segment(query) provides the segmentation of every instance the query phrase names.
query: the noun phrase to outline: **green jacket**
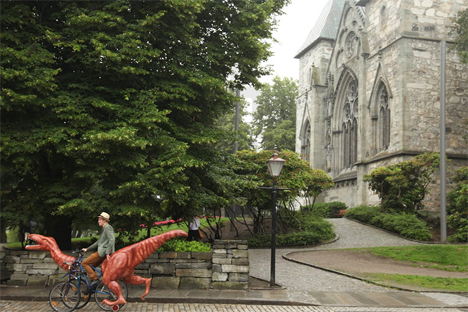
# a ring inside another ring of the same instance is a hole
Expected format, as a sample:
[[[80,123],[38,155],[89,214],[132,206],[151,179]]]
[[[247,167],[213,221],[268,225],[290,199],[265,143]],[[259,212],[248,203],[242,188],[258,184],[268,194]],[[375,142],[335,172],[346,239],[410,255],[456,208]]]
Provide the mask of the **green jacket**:
[[[113,228],[110,224],[106,224],[103,228],[99,238],[97,241],[87,248],[89,250],[97,250],[100,257],[104,257],[111,254],[115,251],[115,234]]]

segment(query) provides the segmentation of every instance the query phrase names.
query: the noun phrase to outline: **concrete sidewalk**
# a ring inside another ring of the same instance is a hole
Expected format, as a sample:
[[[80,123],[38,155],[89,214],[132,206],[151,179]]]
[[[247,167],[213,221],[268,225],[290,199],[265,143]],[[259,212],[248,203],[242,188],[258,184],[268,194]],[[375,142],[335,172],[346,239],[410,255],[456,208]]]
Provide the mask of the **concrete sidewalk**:
[[[458,295],[444,294],[446,301],[439,293],[440,298],[435,298],[426,294],[414,292],[336,292],[314,291],[301,294],[302,300],[292,300],[288,290],[284,288],[271,289],[246,290],[195,290],[191,289],[183,290],[160,290],[152,289],[146,297],[146,303],[190,303],[223,304],[270,305],[321,306],[349,307],[402,308],[451,308],[468,309],[468,305],[463,299],[458,302],[449,297]],[[34,287],[0,286],[0,299],[18,301],[48,301],[50,287]],[[130,286],[128,302],[142,302],[140,297],[145,290],[141,287]],[[446,302],[450,299],[451,303]]]

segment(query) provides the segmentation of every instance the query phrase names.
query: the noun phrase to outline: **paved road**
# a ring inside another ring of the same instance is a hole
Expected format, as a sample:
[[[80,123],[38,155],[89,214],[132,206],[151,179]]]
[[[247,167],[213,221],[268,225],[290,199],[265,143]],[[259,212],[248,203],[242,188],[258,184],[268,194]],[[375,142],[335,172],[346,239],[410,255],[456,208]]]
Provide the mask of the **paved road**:
[[[305,306],[256,305],[232,304],[166,304],[144,303],[130,303],[119,311],[130,312],[226,312],[317,312],[408,312],[458,312],[462,311],[461,309],[447,308],[371,308],[327,307]],[[7,301],[0,301],[0,311],[5,312],[23,312],[27,311],[42,312],[48,312],[52,311],[47,302],[29,302]],[[85,308],[76,311],[87,312],[95,312],[102,311],[94,304],[89,303]]]
[[[277,283],[287,288],[288,300],[295,302],[307,302],[313,304],[326,304],[326,302],[318,300],[317,293],[324,292],[375,294],[392,294],[396,295],[402,291],[369,284],[365,282],[285,260],[282,256],[296,251],[332,249],[363,247],[390,246],[416,245],[420,243],[401,238],[381,230],[364,225],[344,218],[328,220],[334,224],[335,232],[340,238],[332,243],[312,248],[300,249],[281,248],[276,250],[276,270],[275,277]],[[270,259],[271,255],[269,249],[249,249],[250,267],[250,275],[261,279],[270,280]],[[458,295],[439,293],[424,293],[424,296],[434,299],[449,305],[468,306],[468,298]]]

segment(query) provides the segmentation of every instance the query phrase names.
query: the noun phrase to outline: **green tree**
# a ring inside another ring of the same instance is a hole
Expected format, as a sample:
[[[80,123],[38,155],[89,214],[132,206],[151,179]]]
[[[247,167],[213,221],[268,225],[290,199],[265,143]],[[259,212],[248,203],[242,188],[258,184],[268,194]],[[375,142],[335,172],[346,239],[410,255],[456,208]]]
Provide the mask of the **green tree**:
[[[237,160],[232,166],[243,182],[238,184],[237,193],[237,203],[244,208],[244,212],[251,216],[254,220],[253,233],[261,233],[263,230],[262,226],[265,213],[271,212],[271,204],[272,196],[271,191],[260,189],[259,187],[264,186],[268,187],[272,186],[272,179],[267,168],[267,162],[273,155],[273,150],[264,150],[259,152],[251,151],[242,151],[237,154]],[[300,158],[298,154],[294,152],[285,150],[278,152],[279,157],[286,160],[280,176],[276,179],[278,188],[287,188],[288,190],[278,192],[278,201],[286,204],[291,202],[296,198],[300,196],[305,197],[315,197],[325,190],[333,186],[333,180],[325,171],[310,168],[310,164]]]
[[[70,244],[69,228],[73,220],[79,223],[94,217],[101,210],[109,211],[115,226],[132,232],[142,223],[150,224],[158,217],[189,217],[201,210],[226,201],[217,178],[223,171],[223,160],[215,148],[220,133],[214,127],[215,121],[232,107],[235,97],[227,90],[245,85],[259,86],[258,77],[269,72],[260,65],[271,54],[267,40],[271,37],[276,18],[287,1],[207,0],[121,1],[1,1],[1,93],[2,221],[7,225],[16,225],[20,219],[40,218],[48,235],[54,236],[62,247]]]
[[[295,150],[296,109],[295,101],[298,95],[298,87],[296,82],[291,78],[281,78],[277,76],[273,80],[273,85],[267,84],[260,89],[261,93],[255,101],[258,105],[256,111],[253,115],[254,134],[258,137],[261,136],[261,147],[264,149],[274,149],[276,147],[281,150]]]
[[[235,131],[236,119],[236,108],[235,106],[225,114],[218,119],[216,123],[216,126],[223,138],[217,144],[218,148],[227,153],[234,153],[234,147],[236,140],[238,143],[237,150],[249,150],[254,148],[253,144],[252,131],[251,126],[246,122],[244,120],[247,114],[246,109],[248,103],[242,98],[240,98],[237,103],[239,104],[239,125],[238,132]]]
[[[417,156],[410,160],[401,162],[385,167],[378,167],[369,174],[364,175],[363,181],[369,182],[369,188],[377,193],[381,200],[381,206],[382,212],[396,211],[409,213],[413,213],[420,210],[424,207],[422,202],[427,191],[427,187],[431,181],[433,172],[438,169],[440,157],[437,153],[430,153],[428,152]]]
[[[465,10],[458,12],[457,16],[454,20],[455,27],[454,31],[456,35],[455,49],[457,50],[462,63],[468,63],[468,9]]]

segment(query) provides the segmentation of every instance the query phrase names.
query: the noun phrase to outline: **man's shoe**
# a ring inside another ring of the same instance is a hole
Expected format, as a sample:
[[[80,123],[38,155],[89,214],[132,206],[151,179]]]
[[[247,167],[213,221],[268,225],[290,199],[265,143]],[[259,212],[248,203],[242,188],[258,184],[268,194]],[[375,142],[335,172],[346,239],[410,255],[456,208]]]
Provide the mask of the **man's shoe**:
[[[97,287],[99,283],[99,280],[93,280],[90,285],[90,289],[93,290],[95,290]]]

